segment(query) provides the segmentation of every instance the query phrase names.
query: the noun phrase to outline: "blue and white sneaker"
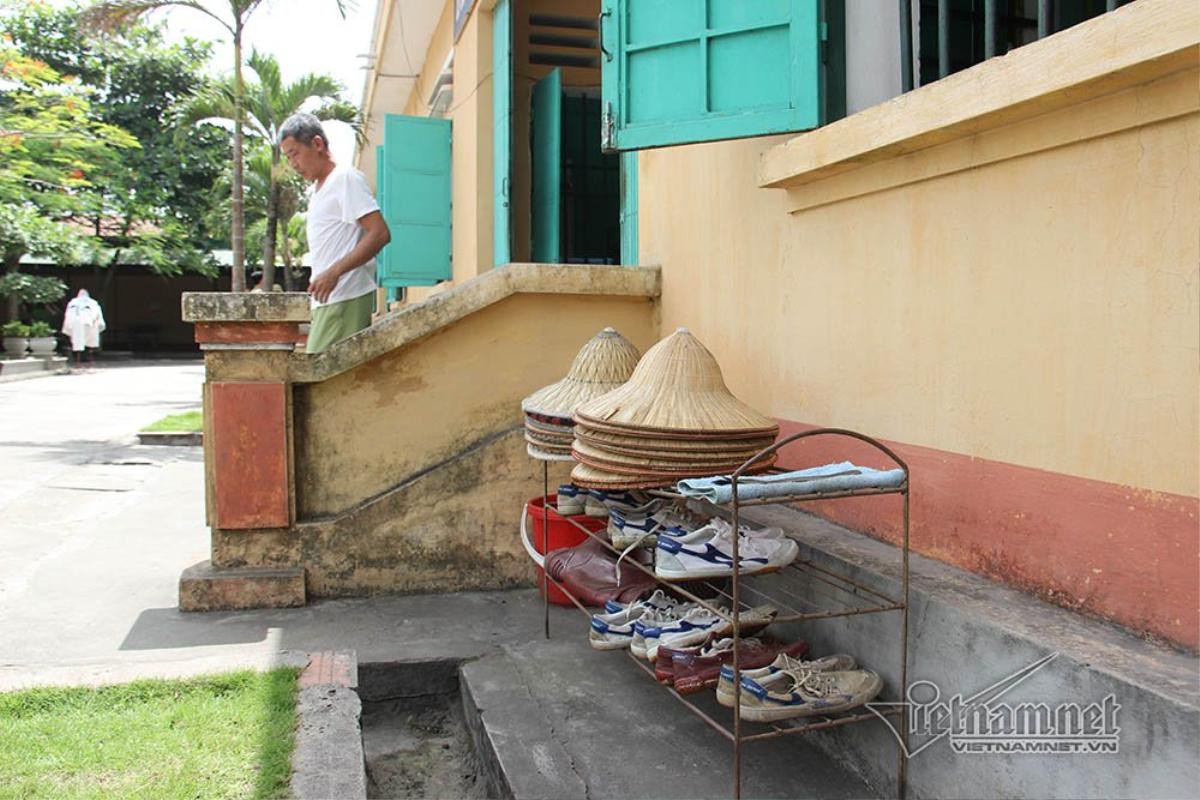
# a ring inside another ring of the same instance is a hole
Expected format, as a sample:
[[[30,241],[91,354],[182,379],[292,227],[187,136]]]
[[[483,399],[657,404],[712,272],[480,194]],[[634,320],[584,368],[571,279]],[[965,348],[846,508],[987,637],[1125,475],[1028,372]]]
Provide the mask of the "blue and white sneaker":
[[[633,637],[635,623],[650,612],[645,606],[632,606],[613,613],[592,615],[589,633],[589,642],[592,647],[599,650],[624,649],[630,647]]]
[[[612,509],[631,511],[644,508],[651,499],[642,492],[620,491],[609,492],[597,489],[591,489],[585,498],[585,513],[589,516],[600,518],[606,517]]]
[[[634,632],[630,648],[633,655],[646,659],[649,642],[646,631],[655,631],[650,638],[656,638],[662,626],[677,621],[690,612],[701,607],[695,602],[680,604],[668,609],[660,611],[647,611],[634,625]]]
[[[771,664],[761,668],[741,671],[741,678],[761,683],[764,679],[781,672],[787,671],[795,675],[815,671],[821,672],[853,670],[858,666],[853,656],[846,654],[835,654],[812,660],[800,660],[782,652]],[[731,664],[723,664],[721,668],[716,689],[716,699],[719,704],[728,707],[734,707],[734,672]]]
[[[711,636],[725,636],[732,633],[732,622],[724,618],[713,614],[710,610],[701,608],[711,617],[718,616],[714,625],[703,624],[685,619],[663,627],[656,642],[651,642],[647,649],[647,658],[656,659],[658,647],[663,647],[676,650],[703,643]],[[775,606],[767,604],[745,610],[740,616],[740,625],[743,631],[761,629],[770,623],[778,614],[778,610]],[[722,612],[728,613],[722,606]]]
[[[732,542],[732,527],[727,524],[719,528],[710,524],[684,537],[658,537],[655,570],[656,576],[665,580],[682,580],[729,576],[733,573]],[[798,544],[788,537],[774,538],[763,536],[742,535],[739,541],[739,571],[747,575],[777,570],[793,561],[798,556]]]
[[[695,526],[689,526],[683,518],[666,510],[656,511],[650,514],[626,512],[615,508],[611,510],[608,531],[610,540],[615,547],[625,548],[638,543],[653,545],[658,534],[680,537],[685,536],[695,530]]]
[[[742,682],[743,692],[740,708],[740,716],[747,721],[766,722],[799,717],[834,714],[860,706],[875,698],[882,689],[882,680],[878,674],[870,670],[822,671],[815,670],[796,674],[785,669],[758,681],[743,677]]]
[[[585,510],[585,499],[588,495],[588,490],[580,488],[568,483],[558,486],[556,498],[556,511],[563,516],[570,516],[583,514]]]
[[[676,619],[658,623],[642,622],[640,633],[644,641],[644,658],[654,662],[659,647],[664,637],[680,642],[687,636],[698,636],[701,641],[725,623],[724,619],[708,609],[697,605]]]
[[[636,600],[628,604],[622,604],[614,600],[607,601],[604,607],[606,613],[611,614],[634,607],[641,606],[649,610],[662,611],[672,608],[680,604],[679,600],[669,595],[661,589],[656,589],[648,598]]]

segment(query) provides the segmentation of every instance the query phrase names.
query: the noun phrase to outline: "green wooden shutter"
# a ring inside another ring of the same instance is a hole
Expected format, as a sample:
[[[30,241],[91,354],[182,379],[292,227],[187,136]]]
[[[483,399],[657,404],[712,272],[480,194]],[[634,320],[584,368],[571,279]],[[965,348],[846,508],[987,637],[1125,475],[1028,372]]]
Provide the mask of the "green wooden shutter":
[[[383,214],[391,233],[391,242],[386,248],[387,254],[380,266],[380,285],[389,288],[432,285],[451,278],[451,120],[388,114],[384,123],[384,143],[380,158],[378,194]]]
[[[376,149],[376,197],[381,209],[387,209],[387,202],[385,196],[385,172],[384,167],[385,163],[384,146],[379,144]],[[383,247],[376,257],[376,278],[378,285],[384,286],[384,277],[387,273],[387,261],[391,250],[390,245]],[[397,286],[386,287],[387,295],[387,300],[390,304],[396,299]]]
[[[620,262],[625,265],[638,265],[638,157],[636,152],[621,153],[620,174]]]
[[[556,68],[534,86],[532,96],[532,260],[541,263],[558,263],[561,259],[561,224],[562,101],[561,70]]]
[[[819,0],[602,0],[602,94],[605,112],[604,149],[626,150],[810,129],[821,124]]]
[[[509,0],[498,0],[493,12],[493,261],[496,266],[511,262],[511,151],[512,101],[512,9]]]

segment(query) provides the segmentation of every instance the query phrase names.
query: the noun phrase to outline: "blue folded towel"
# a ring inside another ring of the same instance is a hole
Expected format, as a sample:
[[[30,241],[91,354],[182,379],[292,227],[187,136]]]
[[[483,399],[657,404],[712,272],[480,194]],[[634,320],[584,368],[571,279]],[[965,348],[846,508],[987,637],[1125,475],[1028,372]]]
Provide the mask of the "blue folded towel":
[[[895,488],[903,483],[906,474],[903,469],[881,470],[857,466],[849,462],[839,462],[809,469],[769,475],[752,475],[739,478],[738,494],[740,500],[744,500],[869,489]],[[720,504],[732,501],[732,480],[728,475],[702,478],[686,479],[678,482],[677,490],[685,496]]]

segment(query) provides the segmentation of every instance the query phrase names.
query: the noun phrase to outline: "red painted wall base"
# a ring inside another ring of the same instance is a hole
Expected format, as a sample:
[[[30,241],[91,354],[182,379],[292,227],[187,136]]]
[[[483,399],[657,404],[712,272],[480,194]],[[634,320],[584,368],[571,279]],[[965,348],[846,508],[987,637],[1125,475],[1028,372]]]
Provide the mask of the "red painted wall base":
[[[1061,606],[1094,614],[1196,651],[1200,642],[1200,498],[1158,492],[1075,477],[888,440],[887,444],[909,463],[911,486],[911,546],[915,551],[1030,592]],[[846,526],[892,542],[900,540],[895,496],[806,504],[804,508]],[[845,459],[867,466],[890,467],[876,450],[840,437],[812,437],[783,448],[780,464],[793,469]],[[780,419],[783,437],[815,426]]]

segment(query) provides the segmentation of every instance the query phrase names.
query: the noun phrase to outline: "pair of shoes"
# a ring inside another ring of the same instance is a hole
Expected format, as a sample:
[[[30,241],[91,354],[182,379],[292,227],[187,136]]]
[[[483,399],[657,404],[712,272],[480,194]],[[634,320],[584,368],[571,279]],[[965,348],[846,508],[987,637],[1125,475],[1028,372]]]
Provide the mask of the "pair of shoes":
[[[563,516],[571,516],[583,514],[585,510],[585,501],[589,491],[568,483],[559,486],[556,495],[556,511]]]
[[[720,518],[716,518],[708,524],[685,536],[679,537],[659,537],[657,541],[655,572],[658,577],[667,580],[679,580],[730,576],[734,570],[732,552],[734,535],[731,524]],[[798,556],[798,545],[779,530],[774,528],[757,531],[739,526],[739,571],[745,575],[775,571],[791,563]]]
[[[603,490],[593,489],[588,491],[585,501],[584,512],[589,516],[601,518],[609,516],[610,511],[614,509],[622,511],[635,511],[644,508],[652,499],[643,492],[629,491],[617,491],[611,492]]]
[[[634,636],[634,624],[648,614],[659,615],[674,609],[681,603],[658,588],[647,598],[624,605],[612,600],[605,602],[605,613],[592,615],[589,642],[593,648],[602,650],[623,649],[630,647]]]
[[[876,697],[882,688],[882,680],[873,670],[855,669],[854,659],[847,655],[836,655],[804,663],[782,655],[774,664],[760,670],[742,672],[740,716],[747,721],[768,722],[800,717],[835,714],[863,705]],[[724,666],[718,683],[717,698],[719,703],[732,707],[734,703],[732,667]]]
[[[732,624],[726,617],[728,610],[718,606],[719,613],[693,603],[693,607],[673,619],[666,619],[656,625],[653,620],[644,619],[635,624],[635,633],[631,648],[635,655],[641,655],[651,661],[655,661],[660,648],[678,649],[700,644],[712,638],[725,636],[732,632]],[[741,612],[739,625],[748,632],[762,629],[772,621],[779,611],[774,606],[764,605]]]
[[[642,512],[624,511],[615,508],[611,511],[608,529],[610,540],[615,547],[625,548],[639,544],[653,545],[659,533],[676,537],[684,536],[696,529],[695,525],[688,522],[683,516],[661,507],[655,500],[646,505],[652,510]]]
[[[612,492],[585,489],[569,483],[558,486],[555,510],[562,516],[572,516],[582,514],[600,518],[608,516],[610,509],[636,510],[646,505],[649,498],[641,493],[633,492]]]
[[[742,668],[741,673],[743,684],[748,680],[754,682],[761,680],[785,671],[797,674],[808,671],[842,671],[855,669],[857,665],[853,657],[846,654],[836,654],[813,660],[803,660],[785,653],[768,664],[758,668]],[[733,679],[734,673],[731,664],[721,666],[716,689],[716,698],[718,703],[727,707],[733,707],[734,701]]]
[[[677,649],[659,648],[655,664],[656,677],[662,682],[673,685],[680,694],[694,693],[716,685],[722,666],[731,663],[733,658],[733,639],[714,636],[701,646]],[[756,669],[770,664],[782,654],[799,659],[809,651],[807,642],[784,643],[769,637],[759,638],[750,637],[741,639],[740,662],[743,670]]]
[[[740,709],[741,718],[749,721],[768,722],[799,717],[836,714],[858,707],[874,699],[882,689],[882,678],[872,670],[858,669],[839,671],[811,671],[799,674],[782,671],[756,682],[743,679],[744,694]]]

